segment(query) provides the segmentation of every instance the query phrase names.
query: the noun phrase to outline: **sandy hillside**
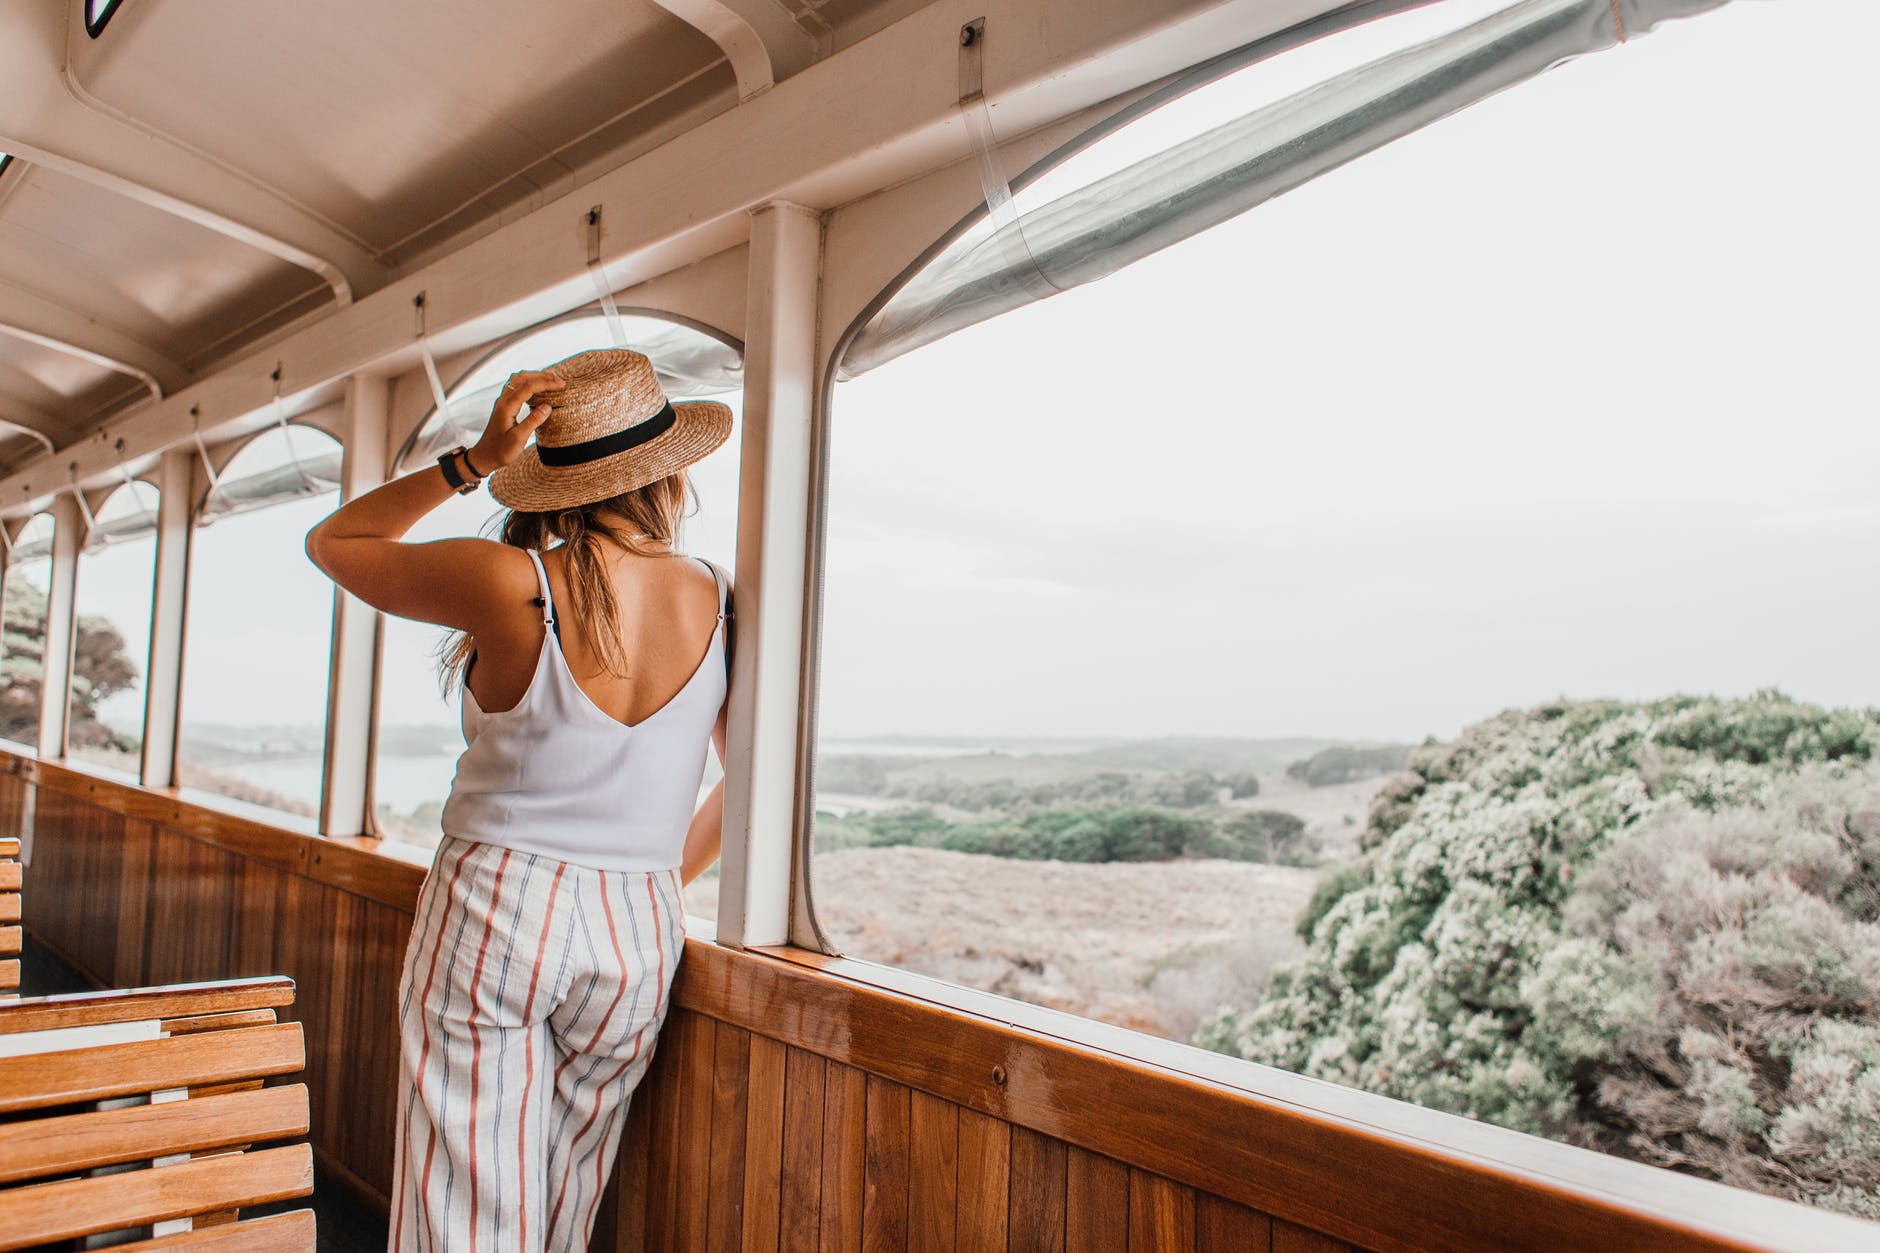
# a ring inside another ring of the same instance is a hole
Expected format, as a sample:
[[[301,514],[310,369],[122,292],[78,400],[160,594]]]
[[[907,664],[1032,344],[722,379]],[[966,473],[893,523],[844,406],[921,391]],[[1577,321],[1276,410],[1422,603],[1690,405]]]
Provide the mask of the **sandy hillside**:
[[[1084,864],[1022,861],[911,847],[848,849],[819,855],[813,865],[817,913],[841,952],[1173,1038],[1186,1038],[1205,1015],[1222,1002],[1245,1004],[1257,998],[1272,965],[1299,950],[1290,928],[1317,881],[1315,871],[1222,861]],[[693,909],[715,907],[716,880],[702,880],[687,891]]]

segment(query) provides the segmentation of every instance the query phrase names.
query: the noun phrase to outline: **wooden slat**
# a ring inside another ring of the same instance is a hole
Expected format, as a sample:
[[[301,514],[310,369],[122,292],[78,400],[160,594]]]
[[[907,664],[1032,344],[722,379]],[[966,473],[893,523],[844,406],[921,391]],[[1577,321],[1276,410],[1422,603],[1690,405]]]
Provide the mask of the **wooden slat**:
[[[19,1249],[50,1241],[173,1219],[222,1208],[259,1204],[311,1194],[313,1183],[311,1148],[303,1144],[258,1152],[199,1159],[164,1167],[25,1186],[6,1192],[6,1221],[0,1224],[0,1250]]]
[[[297,1022],[267,1027],[239,1029],[171,1039],[161,1039],[0,1059],[0,1114],[84,1101],[248,1078],[294,1073],[305,1066],[301,1030]]]
[[[1133,1168],[1130,1173],[1129,1253],[1188,1253],[1195,1248],[1196,1221],[1194,1190],[1161,1176]]]
[[[1008,1224],[1010,1123],[963,1108],[958,1114],[958,1187],[956,1209],[956,1248],[963,1253],[1003,1253],[1008,1243]]]
[[[0,954],[16,955],[21,953],[23,948],[23,930],[21,926],[15,925],[0,927]]]
[[[16,861],[6,860],[0,860],[0,890],[19,891],[22,887],[22,865]]]
[[[708,1191],[710,1199],[706,1247],[714,1253],[739,1253],[743,1246],[744,1176],[748,1122],[749,1075],[751,1035],[729,1024],[716,1023],[715,1028]]]
[[[827,1066],[825,1081],[820,1248],[823,1253],[860,1253],[863,1224],[867,1074],[857,1069],[833,1063]]]
[[[0,1012],[0,1033],[8,1033],[151,1019],[170,1019],[259,1008],[280,1008],[294,1003],[296,985],[291,978],[277,977],[222,981],[49,996],[22,1001]]]
[[[667,1246],[677,1253],[703,1253],[707,1238],[710,1204],[713,1079],[715,1065],[716,1023],[702,1016],[686,1012],[680,1016],[680,1034],[676,1040],[661,1042],[660,1048],[676,1047],[678,1088],[677,1150],[674,1163],[677,1189],[672,1236]]]
[[[172,1036],[188,1035],[217,1030],[270,1025],[279,1021],[273,1009],[257,1009],[164,1020],[160,1023],[161,1030]]]
[[[143,1160],[174,1153],[199,1152],[302,1135],[307,1132],[308,1100],[306,1086],[295,1084],[232,1094],[89,1112],[8,1124],[0,1143],[0,1184],[66,1174],[106,1165]]]
[[[1344,1242],[1295,1224],[1275,1219],[1271,1225],[1271,1253],[1353,1253],[1353,1246]]]
[[[19,987],[21,982],[21,964],[19,959],[15,958],[0,959],[0,989],[14,989]]]
[[[156,840],[155,830],[150,822],[126,819],[124,826],[116,877],[118,884],[117,929],[110,986],[138,986],[150,983],[147,927],[151,889],[151,860]],[[277,913],[274,925],[281,923]]]
[[[790,1048],[787,1057],[783,1131],[780,1230],[780,1246],[787,1251],[816,1249],[819,1241],[822,1182],[825,1060],[803,1049]]]
[[[1008,1248],[1014,1253],[1066,1253],[1067,1147],[1059,1141],[1022,1127],[1011,1128]]]
[[[1128,1245],[1129,1195],[1129,1168],[1113,1159],[1073,1146],[1066,1151],[1066,1248],[1083,1253],[1126,1253]]]
[[[782,1155],[788,1051],[785,1046],[763,1035],[751,1034],[750,1041],[743,1195],[745,1212],[742,1246],[745,1253],[774,1253],[780,1246]]]
[[[316,1246],[316,1220],[313,1210],[303,1209],[205,1230],[197,1230],[113,1247],[115,1253],[153,1253],[160,1250],[187,1250],[196,1253],[312,1253]]]
[[[911,1090],[875,1076],[868,1076],[866,1089],[865,1176],[862,1246],[864,1253],[900,1253],[910,1245],[908,1222],[911,1125]]]
[[[22,916],[20,894],[16,892],[0,893],[0,923],[16,923],[20,921]]]
[[[650,1162],[650,1093],[644,1080],[629,1104],[613,1189],[614,1213],[613,1243],[605,1243],[605,1228],[598,1228],[593,1247],[600,1250],[614,1250],[620,1253],[641,1253],[648,1248],[646,1217],[648,1206],[648,1170]]]
[[[1196,1196],[1195,1220],[1197,1253],[1271,1253],[1272,1223],[1269,1216],[1203,1192]]]
[[[956,1248],[958,1175],[958,1106],[916,1090],[911,1094],[910,1119],[909,1208],[909,1248],[924,1253],[951,1253]]]
[[[0,837],[0,858],[18,858],[20,851],[20,840],[16,837]]]

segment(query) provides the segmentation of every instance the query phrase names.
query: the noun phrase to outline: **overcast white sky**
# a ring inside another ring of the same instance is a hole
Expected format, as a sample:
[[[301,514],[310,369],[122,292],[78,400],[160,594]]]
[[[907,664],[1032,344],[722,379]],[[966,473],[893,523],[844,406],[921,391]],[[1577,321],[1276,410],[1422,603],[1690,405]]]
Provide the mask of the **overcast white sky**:
[[[1865,0],[1744,0],[1552,71],[1111,278],[956,335],[836,389],[822,712],[823,734],[1239,734],[1411,738],[1448,733],[1503,708],[1553,698],[1781,689],[1824,704],[1880,704],[1875,624],[1880,622],[1880,408],[1873,385],[1880,189],[1871,136],[1880,105],[1867,60],[1880,41],[1880,6]],[[191,623],[186,717],[211,721],[313,721],[323,713],[329,599],[297,543],[326,505],[210,528],[198,549],[199,605],[243,605],[241,613]],[[453,721],[423,664],[423,633],[399,627],[388,640],[387,722]],[[736,472],[731,449],[706,465],[694,546],[729,561]],[[148,589],[147,581],[80,579],[88,611]],[[476,505],[440,522],[471,529]]]

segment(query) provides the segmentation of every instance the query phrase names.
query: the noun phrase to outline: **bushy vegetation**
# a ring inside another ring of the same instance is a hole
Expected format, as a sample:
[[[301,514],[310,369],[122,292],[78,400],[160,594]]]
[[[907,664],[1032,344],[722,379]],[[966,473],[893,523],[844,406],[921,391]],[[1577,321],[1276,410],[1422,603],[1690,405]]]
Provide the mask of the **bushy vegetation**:
[[[1880,741],[1880,712],[1826,711],[1769,693],[1746,701],[1679,698],[1649,704],[1571,703],[1500,715],[1447,744],[1424,746],[1375,800],[1358,862],[1330,871],[1301,921],[1306,957],[1277,973],[1261,1005],[1221,1011],[1197,1036],[1206,1046],[1415,1102],[1839,1210],[1880,1218]]]
[[[1287,775],[1312,787],[1324,787],[1402,770],[1406,764],[1411,750],[1409,745],[1393,744],[1361,748],[1345,745],[1328,747],[1303,760],[1294,762],[1287,767]]]
[[[1090,863],[1160,861],[1183,857],[1224,859],[1292,865],[1316,864],[1319,845],[1302,820],[1289,813],[1262,810],[1236,810],[1218,820],[1147,806],[1045,810],[1018,817],[966,823],[949,822],[928,808],[906,808],[842,816],[818,813],[814,838],[819,851],[909,844],[998,857]]]
[[[38,740],[47,601],[45,592],[22,579],[12,579],[4,590],[4,648],[0,652],[0,736],[29,744]],[[114,731],[97,718],[98,705],[113,695],[133,688],[139,679],[138,668],[128,655],[122,635],[106,618],[88,616],[77,619],[74,647],[71,714],[67,731],[70,746],[135,752],[139,740]]]
[[[962,780],[942,775],[936,778],[884,779],[870,791],[852,790],[849,794],[880,795],[924,805],[941,805],[968,812],[1010,811],[1079,805],[1143,806],[1190,809],[1216,804],[1225,788],[1238,799],[1258,794],[1258,779],[1246,773],[1225,781],[1208,772],[1146,773],[1109,770],[1036,783],[1009,778]],[[846,766],[841,768],[843,782],[867,782],[866,772]],[[845,791],[822,779],[818,780],[832,792]]]

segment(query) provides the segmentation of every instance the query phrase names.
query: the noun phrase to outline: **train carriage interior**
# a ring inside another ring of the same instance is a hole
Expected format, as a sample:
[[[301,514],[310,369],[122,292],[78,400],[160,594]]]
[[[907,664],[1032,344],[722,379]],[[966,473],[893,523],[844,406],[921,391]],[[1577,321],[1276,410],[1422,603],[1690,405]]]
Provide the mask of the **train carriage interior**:
[[[399,979],[464,735],[439,675],[441,629],[379,613],[313,567],[306,533],[339,506],[477,440],[508,376],[599,347],[645,353],[667,398],[729,404],[732,438],[693,468],[682,544],[735,576],[730,673],[721,861],[685,888],[686,935],[672,1006],[593,1218],[592,1250],[1880,1250],[1880,438],[1871,380],[1880,261],[1878,9],[1866,0],[337,0],[0,0],[0,1249],[382,1249],[392,1207]],[[498,504],[454,495],[408,538],[496,534]]]

